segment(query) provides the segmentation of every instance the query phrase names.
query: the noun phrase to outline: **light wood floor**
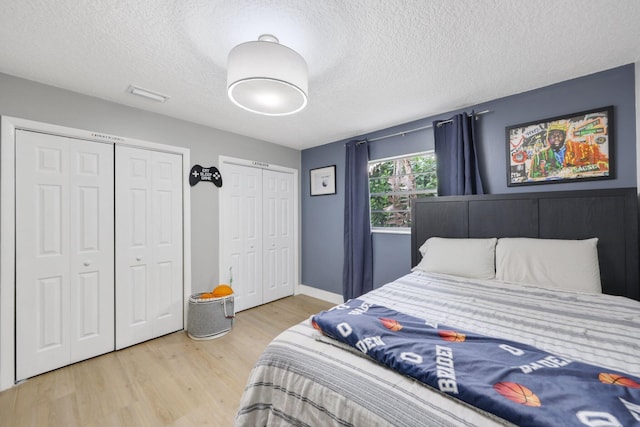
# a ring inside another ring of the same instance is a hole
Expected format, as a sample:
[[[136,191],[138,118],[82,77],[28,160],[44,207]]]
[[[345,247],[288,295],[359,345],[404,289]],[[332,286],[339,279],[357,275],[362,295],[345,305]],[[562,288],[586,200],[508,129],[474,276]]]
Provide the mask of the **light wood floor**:
[[[198,341],[190,339],[184,331],[175,333],[50,372],[33,378],[0,394],[0,426],[180,426],[232,426],[239,400],[251,369],[268,342],[283,330],[332,305],[328,302],[302,295],[298,295],[238,313],[232,331],[219,339]]]

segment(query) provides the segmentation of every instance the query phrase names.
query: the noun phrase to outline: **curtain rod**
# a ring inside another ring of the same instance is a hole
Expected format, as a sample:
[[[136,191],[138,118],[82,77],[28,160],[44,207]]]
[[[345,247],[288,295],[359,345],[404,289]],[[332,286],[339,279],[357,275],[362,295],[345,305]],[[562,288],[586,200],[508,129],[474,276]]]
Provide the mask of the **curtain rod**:
[[[394,134],[386,135],[370,139],[367,139],[367,141],[371,142],[388,138],[398,136],[403,136],[409,133],[434,127],[432,124],[412,129],[395,133]],[[438,121],[438,125],[443,124],[450,123],[454,120],[451,119],[446,120]],[[475,117],[476,116],[482,115],[490,112],[490,110],[485,110],[475,113]]]

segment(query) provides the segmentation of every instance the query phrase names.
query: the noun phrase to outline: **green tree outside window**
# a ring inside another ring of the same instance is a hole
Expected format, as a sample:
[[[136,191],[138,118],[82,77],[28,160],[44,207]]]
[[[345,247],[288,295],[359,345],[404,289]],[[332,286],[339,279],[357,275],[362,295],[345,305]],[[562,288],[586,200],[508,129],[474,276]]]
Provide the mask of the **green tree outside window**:
[[[371,224],[372,228],[409,228],[411,223],[410,214],[410,206],[411,200],[420,197],[428,197],[437,195],[436,159],[434,151],[398,158],[369,161],[369,180],[370,202]]]

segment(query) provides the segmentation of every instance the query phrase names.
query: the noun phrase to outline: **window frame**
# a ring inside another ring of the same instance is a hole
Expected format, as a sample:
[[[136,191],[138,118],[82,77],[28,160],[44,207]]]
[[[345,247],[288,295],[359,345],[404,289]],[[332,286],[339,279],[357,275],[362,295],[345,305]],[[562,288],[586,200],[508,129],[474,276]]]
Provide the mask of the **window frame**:
[[[386,234],[404,234],[408,235],[411,234],[411,227],[374,227],[371,222],[372,215],[371,206],[371,198],[370,185],[369,188],[369,205],[370,225],[371,233]],[[375,163],[379,163],[388,162],[400,159],[431,155],[435,158],[435,149],[427,149],[427,150],[411,153],[375,159],[371,159],[367,162],[369,167]],[[437,188],[429,192],[421,191],[417,191],[394,193],[397,194],[432,194],[433,196],[437,196]],[[391,192],[381,194],[394,194]],[[368,180],[370,183],[370,178],[368,175]],[[382,193],[373,193],[377,195]]]

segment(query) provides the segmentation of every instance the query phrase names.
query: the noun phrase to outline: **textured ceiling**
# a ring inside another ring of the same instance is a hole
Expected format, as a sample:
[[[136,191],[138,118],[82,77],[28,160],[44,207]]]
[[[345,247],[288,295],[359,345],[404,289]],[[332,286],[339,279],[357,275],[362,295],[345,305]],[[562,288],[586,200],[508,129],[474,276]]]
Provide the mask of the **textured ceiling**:
[[[150,111],[295,148],[302,149],[358,135],[633,62],[640,60],[640,0],[169,0],[0,0],[0,72],[9,74]],[[263,33],[270,33],[305,57],[310,71],[308,108],[293,116],[269,117],[254,115],[233,105],[226,96],[226,60],[228,52],[238,43],[255,40]],[[126,93],[130,83],[171,96],[165,104],[159,104]]]

